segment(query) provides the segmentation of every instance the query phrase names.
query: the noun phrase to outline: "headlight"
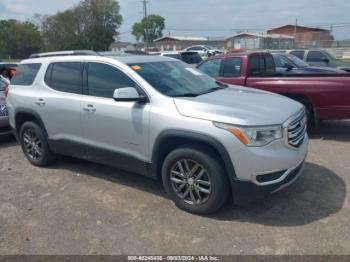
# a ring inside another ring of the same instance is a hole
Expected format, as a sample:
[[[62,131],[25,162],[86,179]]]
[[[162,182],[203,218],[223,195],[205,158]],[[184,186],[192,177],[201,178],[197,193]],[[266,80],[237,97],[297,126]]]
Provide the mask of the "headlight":
[[[230,132],[234,135],[244,144],[248,146],[254,147],[263,146],[268,144],[275,140],[283,138],[283,133],[281,125],[275,126],[253,127],[252,128],[248,127],[239,127],[227,124],[214,122],[214,125],[219,128],[224,129]]]

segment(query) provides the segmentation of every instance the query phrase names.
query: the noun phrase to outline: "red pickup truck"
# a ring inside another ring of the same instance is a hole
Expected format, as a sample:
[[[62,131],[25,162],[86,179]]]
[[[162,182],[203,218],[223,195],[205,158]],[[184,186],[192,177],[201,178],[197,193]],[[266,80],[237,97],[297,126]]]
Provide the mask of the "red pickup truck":
[[[255,52],[253,53],[244,53],[232,54],[224,56],[216,56],[198,65],[198,69],[217,79],[218,81],[229,84],[245,86],[264,90],[277,93],[291,98],[300,102],[306,106],[309,114],[309,122],[312,125],[316,124],[318,120],[345,119],[350,119],[350,73],[312,74],[283,74],[283,72],[276,72],[276,68],[274,60],[270,53],[262,52]]]

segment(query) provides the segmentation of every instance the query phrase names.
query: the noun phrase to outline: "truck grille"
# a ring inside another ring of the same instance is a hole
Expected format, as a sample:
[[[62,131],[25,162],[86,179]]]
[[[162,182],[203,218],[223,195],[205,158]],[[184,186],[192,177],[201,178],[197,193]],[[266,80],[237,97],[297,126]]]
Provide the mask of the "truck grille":
[[[6,105],[0,105],[0,116],[3,117],[7,117],[8,115],[8,113]]]
[[[302,112],[298,114],[295,118],[296,119],[292,119],[290,124],[289,124],[287,128],[288,140],[289,145],[296,148],[301,146],[303,144],[305,136],[307,129],[307,120],[305,110],[302,110]]]

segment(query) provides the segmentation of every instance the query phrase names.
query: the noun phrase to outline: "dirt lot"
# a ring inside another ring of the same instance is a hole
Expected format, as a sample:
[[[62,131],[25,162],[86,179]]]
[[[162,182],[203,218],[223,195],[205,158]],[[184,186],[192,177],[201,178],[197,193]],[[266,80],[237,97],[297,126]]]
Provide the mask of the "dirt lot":
[[[286,190],[270,197],[266,201],[245,208],[235,207],[229,204],[218,214],[208,217],[195,216],[177,209],[165,195],[159,183],[149,179],[87,162],[68,158],[62,159],[50,168],[42,169],[33,167],[25,160],[19,147],[13,139],[3,139],[0,143],[0,254],[350,254],[350,197],[346,194],[350,187],[350,121],[324,123],[320,131],[311,140],[308,161],[304,174],[298,182]]]

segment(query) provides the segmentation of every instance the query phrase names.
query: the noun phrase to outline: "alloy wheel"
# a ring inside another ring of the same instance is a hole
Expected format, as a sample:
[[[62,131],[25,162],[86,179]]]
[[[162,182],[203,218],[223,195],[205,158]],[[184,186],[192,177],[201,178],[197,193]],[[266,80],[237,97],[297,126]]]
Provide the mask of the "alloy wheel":
[[[26,129],[23,134],[23,142],[24,148],[26,151],[29,157],[33,160],[39,160],[43,153],[43,151],[42,143],[39,137],[36,133],[34,129]]]
[[[196,161],[189,159],[181,159],[175,163],[171,169],[170,174],[170,179],[172,188],[179,198],[184,199],[182,200],[188,204],[195,205],[200,205],[206,202],[209,198],[211,194],[211,183],[210,178],[206,169]]]

